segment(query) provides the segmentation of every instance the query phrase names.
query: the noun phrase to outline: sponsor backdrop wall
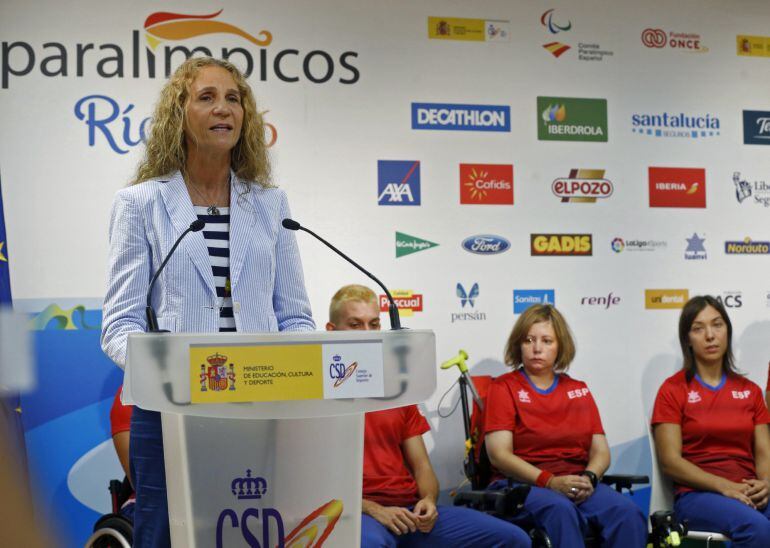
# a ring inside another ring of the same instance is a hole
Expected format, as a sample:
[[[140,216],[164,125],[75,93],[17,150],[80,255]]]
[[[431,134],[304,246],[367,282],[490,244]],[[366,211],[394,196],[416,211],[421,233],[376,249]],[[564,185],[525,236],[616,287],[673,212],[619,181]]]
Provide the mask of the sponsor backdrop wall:
[[[67,545],[81,544],[98,513],[108,510],[107,479],[120,473],[109,441],[108,408],[122,375],[99,350],[100,300],[104,292],[108,210],[114,193],[128,182],[140,157],[154,101],[167,75],[192,51],[226,55],[249,74],[269,126],[276,182],[287,191],[295,218],[338,244],[397,290],[405,326],[435,330],[442,360],[465,348],[476,373],[502,373],[501,349],[517,314],[534,302],[554,302],[570,320],[579,348],[571,373],[589,384],[600,409],[618,471],[647,473],[650,461],[645,423],[658,384],[680,366],[676,327],[678,309],[689,295],[711,293],[724,301],[734,323],[738,364],[764,387],[770,350],[769,214],[770,75],[770,7],[763,1],[600,2],[448,1],[405,2],[305,1],[134,2],[130,6],[90,1],[33,3],[5,0],[0,8],[0,169],[7,234],[11,282],[16,307],[30,312],[38,336],[39,388],[22,399],[29,457],[43,512],[57,515]],[[437,411],[440,396],[455,382],[455,372],[438,371],[439,389],[424,407],[434,429],[426,438],[444,491],[461,482],[462,436],[459,412],[441,419]],[[298,234],[316,324],[325,324],[329,297],[341,284],[366,280],[316,242]],[[444,402],[443,415],[457,398],[456,390]]]

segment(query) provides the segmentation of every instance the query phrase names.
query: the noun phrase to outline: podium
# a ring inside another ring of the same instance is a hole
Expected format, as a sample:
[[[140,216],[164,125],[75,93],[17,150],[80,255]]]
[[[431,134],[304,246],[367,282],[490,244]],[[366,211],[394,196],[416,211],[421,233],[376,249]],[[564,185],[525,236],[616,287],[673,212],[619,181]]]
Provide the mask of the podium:
[[[436,383],[435,337],[432,331],[406,330],[398,331],[351,331],[251,334],[190,334],[186,333],[138,334],[129,336],[123,395],[124,403],[161,412],[171,539],[174,547],[359,547],[360,537],[364,413],[423,402],[434,392]]]

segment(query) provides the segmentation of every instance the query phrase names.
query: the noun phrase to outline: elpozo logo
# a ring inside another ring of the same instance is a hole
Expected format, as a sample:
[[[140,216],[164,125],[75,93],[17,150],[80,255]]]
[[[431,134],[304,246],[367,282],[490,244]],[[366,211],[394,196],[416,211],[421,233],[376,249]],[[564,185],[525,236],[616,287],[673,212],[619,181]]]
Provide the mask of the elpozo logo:
[[[678,309],[683,308],[685,303],[689,300],[689,289],[645,289],[645,308],[650,309]]]
[[[770,241],[752,241],[748,236],[741,241],[725,241],[725,254],[764,255],[770,254]]]
[[[510,41],[510,20],[489,20],[465,18],[439,17],[430,16],[428,20],[428,35],[429,39],[490,42],[497,41]]]
[[[460,203],[468,205],[479,204],[514,205],[513,169],[513,165],[473,164],[460,164]]]
[[[538,140],[579,141],[608,142],[607,106],[607,99],[595,99],[560,97],[537,96],[537,114]]]
[[[631,118],[632,128],[632,133],[648,136],[671,138],[696,138],[717,137],[721,135],[720,120],[716,115],[708,113],[704,115],[689,115],[682,113],[664,113],[658,114],[633,114]]]
[[[562,203],[574,202],[587,203],[594,203],[599,199],[605,199],[610,197],[613,193],[614,187],[611,181],[604,178],[605,170],[595,169],[572,169],[568,177],[555,179],[552,184],[552,191],[554,195],[560,198]]]
[[[592,234],[531,234],[530,238],[531,242],[531,256],[592,256]]]
[[[416,312],[423,312],[423,295],[415,293],[411,290],[392,290],[391,294],[396,305],[399,310],[401,316],[412,316]],[[387,312],[389,309],[389,301],[386,295],[379,295],[380,312]]]
[[[463,249],[471,253],[483,255],[489,255],[502,253],[506,251],[510,248],[510,244],[508,240],[499,236],[486,234],[470,236],[464,240],[461,245]]]
[[[411,119],[412,129],[419,130],[444,130],[467,131],[510,132],[510,107],[506,105],[483,105],[461,104],[427,103],[411,103]]]
[[[269,30],[261,29],[256,34],[219,18],[223,10],[207,14],[188,14],[165,12],[155,12],[146,17],[142,31],[137,29],[130,31],[130,46],[113,43],[84,43],[66,44],[54,41],[49,36],[41,47],[21,40],[2,43],[3,56],[0,67],[2,90],[9,87],[11,77],[19,78],[28,75],[37,67],[42,75],[48,77],[82,77],[88,72],[94,72],[102,78],[168,78],[175,66],[196,53],[222,58],[241,65],[247,78],[253,74],[260,81],[265,82],[272,78],[288,83],[307,81],[317,84],[323,84],[335,81],[341,84],[356,84],[360,78],[360,71],[354,62],[359,52],[351,51],[331,53],[319,48],[304,53],[294,47],[277,51],[268,49],[274,38]],[[212,34],[223,34],[238,37],[237,46],[224,46],[217,50],[191,41]],[[146,43],[142,49],[141,33],[145,35]],[[184,44],[168,45],[163,42],[183,42]],[[252,47],[245,47],[244,41],[250,43]]]
[[[648,171],[649,177],[649,207],[658,207],[706,208],[706,189],[705,168],[683,168],[649,167]]]

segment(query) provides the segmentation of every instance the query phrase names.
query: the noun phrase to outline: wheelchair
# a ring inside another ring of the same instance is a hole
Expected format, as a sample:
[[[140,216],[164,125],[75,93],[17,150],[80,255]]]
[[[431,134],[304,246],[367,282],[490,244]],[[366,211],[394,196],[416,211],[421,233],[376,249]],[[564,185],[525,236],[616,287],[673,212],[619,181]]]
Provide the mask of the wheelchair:
[[[132,496],[134,491],[127,477],[123,481],[117,480],[111,480],[109,484],[109,490],[111,497],[112,512],[104,515],[98,519],[93,528],[93,533],[85,543],[85,548],[131,548],[133,541],[133,519],[123,511],[123,506]]]

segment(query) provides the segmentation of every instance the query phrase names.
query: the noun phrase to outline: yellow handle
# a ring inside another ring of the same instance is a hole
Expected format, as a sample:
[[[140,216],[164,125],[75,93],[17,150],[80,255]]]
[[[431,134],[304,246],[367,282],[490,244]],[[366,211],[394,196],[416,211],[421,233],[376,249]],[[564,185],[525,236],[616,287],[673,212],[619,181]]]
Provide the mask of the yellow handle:
[[[457,355],[451,359],[446,361],[441,364],[441,369],[448,369],[456,365],[462,373],[468,373],[468,368],[466,362],[468,355],[466,351],[460,349]]]

